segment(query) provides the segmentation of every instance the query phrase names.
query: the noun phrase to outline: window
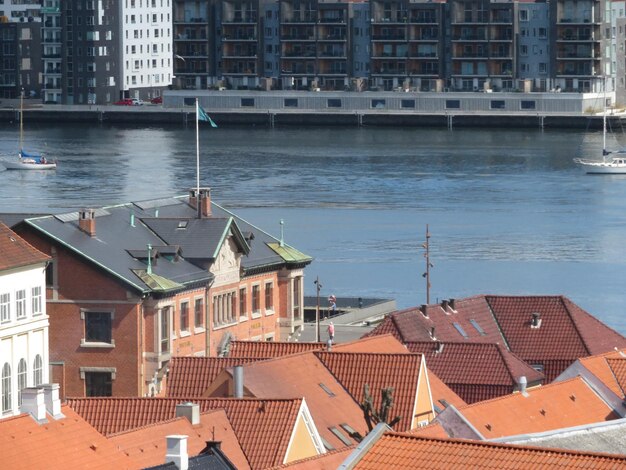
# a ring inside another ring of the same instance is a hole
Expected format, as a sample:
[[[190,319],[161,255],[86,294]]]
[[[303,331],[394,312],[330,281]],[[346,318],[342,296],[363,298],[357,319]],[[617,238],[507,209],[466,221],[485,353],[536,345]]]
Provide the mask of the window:
[[[18,406],[21,406],[22,402],[22,390],[27,387],[27,364],[24,358],[19,360],[17,377],[18,385]]]
[[[9,363],[5,363],[2,370],[1,385],[2,383],[2,398],[1,396],[2,404],[2,412],[6,412],[11,410],[12,406],[11,387],[11,368]]]
[[[302,277],[297,277],[293,279],[293,295],[292,302],[293,304],[292,311],[294,319],[300,318],[300,305],[302,288]]]
[[[31,293],[31,306],[33,315],[37,315],[42,313],[42,291],[41,286],[37,286],[32,288]]]
[[[85,393],[87,397],[103,397],[112,396],[112,376],[111,372],[106,372],[84,371],[85,383]]]
[[[445,108],[448,109],[460,109],[460,100],[446,100],[445,104]]]
[[[180,305],[180,331],[183,332],[188,332],[189,330],[189,303],[187,302],[182,302]]]
[[[252,313],[259,313],[260,307],[260,286],[256,285],[252,287]]]
[[[234,323],[235,321],[235,312],[237,307],[235,291],[213,296],[213,323],[214,327]]]
[[[525,56],[529,55],[528,54],[528,46],[526,45],[520,45],[520,55]]]
[[[204,316],[203,299],[199,298],[200,299],[195,299],[194,306],[194,324],[196,328],[203,327],[204,323]]]
[[[503,100],[492,100],[490,103],[490,108],[493,109],[505,109],[505,101]]]
[[[386,101],[383,99],[372,99],[371,102],[371,108],[379,108],[377,109],[385,108],[386,104]]]
[[[253,98],[241,98],[241,107],[254,107],[255,105],[255,99]]]
[[[470,319],[470,324],[477,330],[480,335],[486,335],[486,333],[483,329],[478,323],[475,319]]]
[[[456,330],[463,336],[463,338],[467,339],[468,337],[467,333],[465,331],[459,323],[455,322],[453,322],[453,325]]]
[[[0,321],[5,322],[10,321],[10,293],[0,294]]]
[[[546,63],[539,63],[539,73],[541,73],[545,74],[547,70],[547,66]]]
[[[239,313],[240,317],[247,317],[247,303],[246,288],[240,288],[239,291]]]
[[[85,311],[83,312],[85,323],[85,342],[105,343],[112,344],[112,312],[107,312]]]
[[[16,318],[20,319],[26,317],[26,291],[27,290],[23,289],[16,292]]]
[[[524,100],[522,101],[521,102],[521,109],[524,110],[532,110],[536,109],[536,102],[534,101],[528,100]]]
[[[414,109],[415,107],[415,100],[412,100],[405,99],[401,100],[401,108],[409,108]]]
[[[161,346],[160,349],[161,353],[165,353],[169,352],[170,326],[169,315],[170,317],[170,307],[166,307],[161,309],[161,323],[160,342]]]
[[[352,442],[336,428],[335,427],[332,427],[328,428],[341,442],[348,446],[352,445]]]
[[[295,98],[288,98],[284,99],[284,107],[298,107],[298,100]]]
[[[519,17],[520,21],[528,21],[528,10],[524,9],[520,9],[519,13]]]
[[[327,107],[330,108],[341,108],[342,106],[342,104],[341,99],[337,99],[336,98],[332,99],[328,99],[327,102]]]
[[[269,311],[273,311],[273,283],[270,282],[265,284],[265,308],[266,312]]]
[[[43,383],[43,362],[40,354],[36,354],[33,364],[33,386],[37,386]]]

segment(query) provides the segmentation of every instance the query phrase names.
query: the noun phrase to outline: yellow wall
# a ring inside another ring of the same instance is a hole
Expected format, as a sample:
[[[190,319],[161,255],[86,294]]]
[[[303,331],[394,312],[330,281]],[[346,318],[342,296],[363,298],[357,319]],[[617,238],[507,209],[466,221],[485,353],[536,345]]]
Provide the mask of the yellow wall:
[[[427,371],[423,360],[419,373],[417,391],[417,396],[413,422],[411,424],[411,429],[415,429],[418,425],[419,421],[427,420],[430,422],[434,417],[434,411],[432,407],[432,400],[431,393],[427,376]]]
[[[294,433],[294,438],[288,451],[285,462],[286,463],[318,455],[316,448],[302,416],[301,414],[297,420]]]

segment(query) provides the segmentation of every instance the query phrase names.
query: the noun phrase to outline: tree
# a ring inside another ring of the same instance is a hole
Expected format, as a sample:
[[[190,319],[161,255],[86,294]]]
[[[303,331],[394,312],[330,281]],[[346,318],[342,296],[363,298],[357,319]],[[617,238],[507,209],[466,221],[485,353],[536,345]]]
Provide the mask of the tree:
[[[393,405],[393,387],[381,388],[381,395],[382,399],[380,407],[378,411],[374,410],[373,400],[369,390],[369,386],[366,382],[364,385],[364,398],[360,406],[364,413],[364,416],[370,432],[376,424],[383,422],[387,423],[391,427],[395,426],[401,418],[401,416],[396,416],[390,421],[388,420],[390,411]]]

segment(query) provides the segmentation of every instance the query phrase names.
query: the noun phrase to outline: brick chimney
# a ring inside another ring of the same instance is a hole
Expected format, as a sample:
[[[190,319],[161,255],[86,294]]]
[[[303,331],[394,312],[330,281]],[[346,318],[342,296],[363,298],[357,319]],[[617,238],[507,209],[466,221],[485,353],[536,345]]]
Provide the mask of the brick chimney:
[[[95,217],[95,213],[94,209],[84,209],[79,212],[79,229],[88,234],[89,236],[94,237],[96,236]]]
[[[197,218],[209,217],[212,215],[211,204],[211,188],[200,188],[198,193],[196,188],[189,189],[189,203],[193,208],[197,209]]]

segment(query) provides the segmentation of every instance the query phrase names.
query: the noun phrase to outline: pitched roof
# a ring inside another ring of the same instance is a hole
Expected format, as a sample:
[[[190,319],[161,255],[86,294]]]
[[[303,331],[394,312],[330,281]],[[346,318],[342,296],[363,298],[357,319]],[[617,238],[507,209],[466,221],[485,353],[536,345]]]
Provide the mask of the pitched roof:
[[[530,433],[542,432],[555,429],[617,419],[619,417],[592,389],[583,378],[576,378],[528,389],[527,394],[517,393],[466,406],[458,410],[486,439]]]
[[[624,389],[618,382],[615,372],[609,364],[608,360],[611,358],[625,358],[626,349],[619,351],[614,351],[579,359],[578,362],[596,377],[614,393],[619,397],[624,397]]]
[[[620,388],[621,392],[621,397],[625,397],[623,396],[626,395],[626,358],[622,357],[612,357],[606,359],[609,366]]]
[[[297,396],[304,397],[314,422],[321,437],[330,445],[329,449],[337,449],[352,445],[357,441],[348,437],[347,433],[342,430],[341,424],[346,424],[363,436],[368,432],[361,408],[313,352],[303,352],[303,353],[251,363],[243,365],[244,390],[253,396],[260,398],[285,398]],[[332,429],[337,430],[346,442],[338,437]],[[231,372],[228,368],[223,373],[231,377]]]
[[[333,345],[332,350],[339,352],[352,352],[381,353],[407,354],[409,352],[405,346],[396,338],[390,334],[386,334],[370,337],[365,337],[355,341]]]
[[[429,342],[409,342],[406,346],[412,352],[425,354],[426,366],[468,403],[472,403],[493,398],[511,393],[517,385],[519,376],[526,376],[528,383],[535,384],[542,381],[544,376],[500,345],[493,343],[444,343],[428,341]]]
[[[139,462],[123,453],[69,407],[64,405],[61,410],[65,417],[57,420],[48,415],[48,423],[38,424],[29,414],[24,413],[17,416],[0,420],[0,452],[3,468],[44,468],[49,470],[73,468],[107,469],[138,469],[142,468]]]
[[[449,436],[443,426],[439,423],[434,422],[426,426],[420,427],[410,431],[409,432],[411,435],[425,437],[429,437],[448,438]]]
[[[165,395],[170,398],[177,397],[185,398],[202,397],[206,391],[221,371],[227,367],[231,367],[259,360],[255,358],[235,357],[227,357],[223,358],[211,357],[174,357],[170,359]],[[270,342],[263,342],[260,344],[267,344]]]
[[[231,341],[227,358],[251,358],[264,359],[284,356],[301,352],[321,349],[325,348],[325,344],[321,343],[295,342],[250,341]]]
[[[420,354],[385,354],[338,352],[316,352],[314,353],[348,391],[357,403],[362,403],[364,398],[364,385],[367,384],[373,401],[374,409],[379,409],[382,402],[381,390],[388,387],[393,387],[393,406],[390,411],[390,419],[400,415],[400,420],[394,428],[398,430],[410,430],[415,411],[417,396],[417,387],[422,357]]]
[[[252,468],[265,468],[280,464],[284,459],[303,399],[251,399],[218,398],[202,399],[196,398],[193,403],[198,403],[202,412],[217,409],[224,409],[246,456]],[[175,418],[176,405],[181,403],[181,399],[171,398],[71,398],[66,401],[82,417],[103,434],[108,435]]]
[[[341,449],[329,451],[324,454],[296,461],[275,467],[271,470],[285,469],[296,470],[335,470],[339,468],[341,464],[350,454],[353,450],[353,447],[349,447]]]
[[[111,435],[109,441],[140,464],[142,468],[158,465],[164,462],[167,449],[166,436],[171,435],[188,435],[187,448],[189,457],[197,455],[206,447],[208,441],[220,442],[221,450],[238,469],[249,469],[250,466],[224,410],[214,410],[200,414],[200,424],[194,425],[186,418],[182,417]]]
[[[3,256],[0,256],[0,271],[42,263],[50,259],[50,256],[43,253],[38,250],[14,232],[4,223],[0,222],[0,252]]]
[[[431,393],[434,406],[437,413],[441,412],[446,407],[451,404],[458,408],[468,404],[440,379],[436,374],[429,370],[428,372],[428,376]]]
[[[353,468],[357,470],[378,470],[382,468],[442,469],[459,468],[481,468],[526,470],[530,468],[547,468],[562,469],[566,468],[611,469],[624,468],[626,464],[626,456],[585,452],[581,452],[489,443],[477,441],[420,437],[405,433],[390,433],[383,435]]]

